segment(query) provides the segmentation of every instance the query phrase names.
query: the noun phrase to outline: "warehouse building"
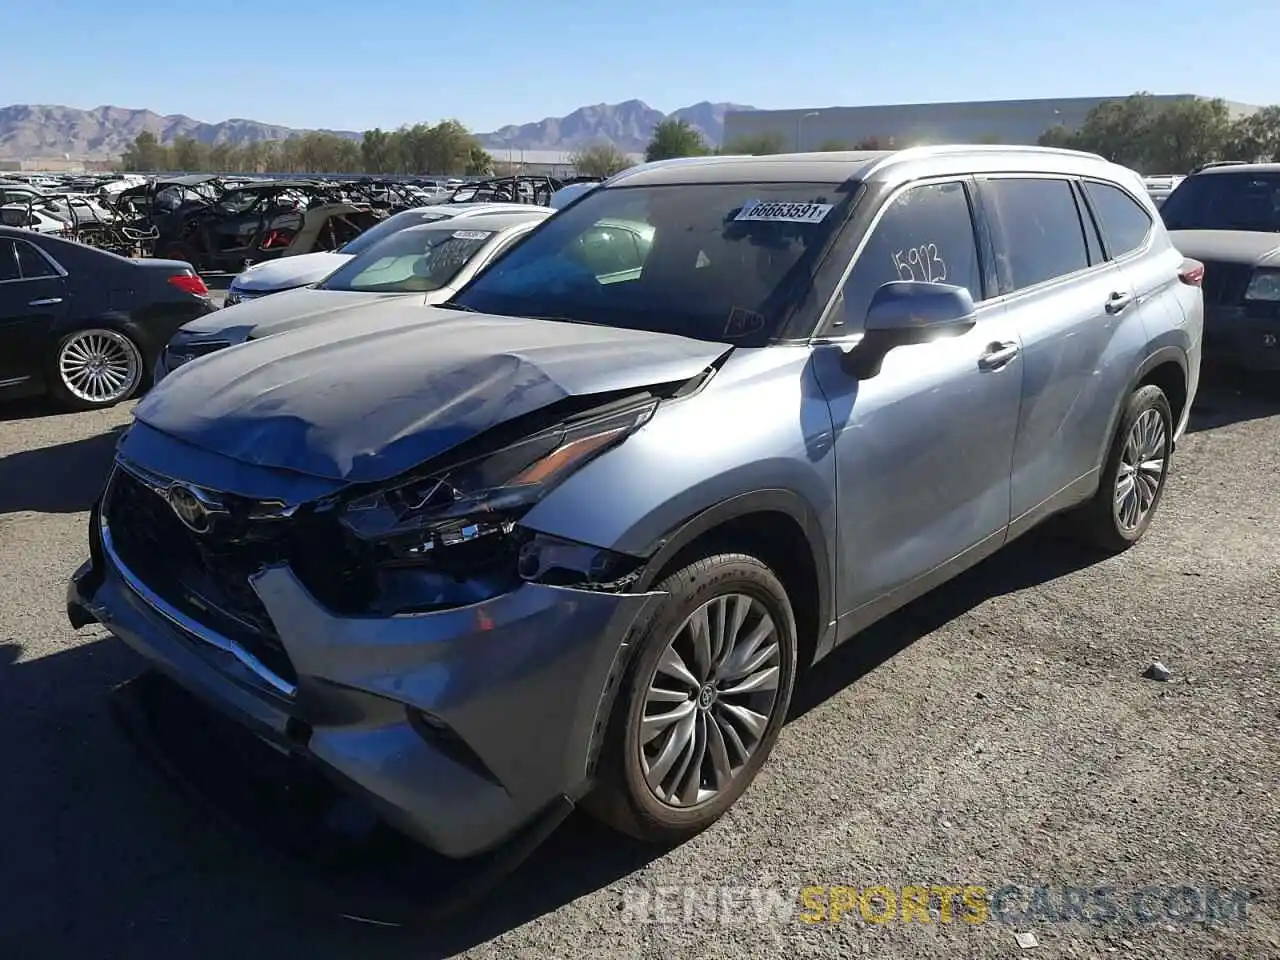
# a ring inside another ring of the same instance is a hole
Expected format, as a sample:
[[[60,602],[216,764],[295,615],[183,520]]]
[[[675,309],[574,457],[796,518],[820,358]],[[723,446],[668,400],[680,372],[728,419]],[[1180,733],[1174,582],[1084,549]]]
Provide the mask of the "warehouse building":
[[[888,147],[925,143],[984,143],[1034,144],[1045,130],[1059,125],[1076,130],[1094,108],[1106,102],[1126,99],[1122,96],[843,107],[808,108],[733,112],[726,114],[724,140],[730,147],[735,139],[771,135],[784,137],[788,150],[814,150],[839,144],[850,147],[873,139]],[[1187,100],[1206,99],[1196,94],[1153,96],[1156,106]],[[1260,109],[1249,104],[1227,103],[1234,117],[1248,114]]]

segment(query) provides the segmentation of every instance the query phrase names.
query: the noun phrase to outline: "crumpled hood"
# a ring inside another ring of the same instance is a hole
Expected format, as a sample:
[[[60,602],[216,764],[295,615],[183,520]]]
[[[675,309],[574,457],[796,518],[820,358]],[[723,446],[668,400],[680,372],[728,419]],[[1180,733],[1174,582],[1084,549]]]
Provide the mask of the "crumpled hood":
[[[501,423],[567,398],[682,381],[697,375],[730,349],[728,345],[651,332],[476,314],[391,302],[364,308],[360,323],[322,322],[209,355],[177,369],[135,407],[134,417],[155,429],[200,448],[253,465],[348,482],[377,482],[396,476]]]
[[[1176,249],[1185,256],[1203,261],[1261,266],[1280,266],[1280,237],[1275,234],[1251,231],[1184,230],[1170,231],[1169,235]]]
[[[241,272],[233,281],[233,287],[250,293],[291,289],[320,281],[352,258],[351,255],[332,252],[317,252],[283,257],[254,265]]]
[[[184,333],[200,336],[224,336],[234,342],[266,336],[342,315],[370,304],[389,299],[402,299],[408,295],[363,292],[329,291],[304,288],[279,293],[227,307],[213,312],[184,325],[181,329]],[[418,304],[422,302],[422,294],[412,294]]]

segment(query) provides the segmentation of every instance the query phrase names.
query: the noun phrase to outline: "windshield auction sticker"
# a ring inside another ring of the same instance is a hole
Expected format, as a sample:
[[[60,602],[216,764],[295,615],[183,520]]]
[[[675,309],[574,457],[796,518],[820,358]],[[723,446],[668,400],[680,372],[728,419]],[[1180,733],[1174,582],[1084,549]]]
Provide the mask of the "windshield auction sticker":
[[[832,204],[805,202],[788,202],[751,200],[745,203],[733,220],[738,221],[816,223],[821,222],[833,208]]]

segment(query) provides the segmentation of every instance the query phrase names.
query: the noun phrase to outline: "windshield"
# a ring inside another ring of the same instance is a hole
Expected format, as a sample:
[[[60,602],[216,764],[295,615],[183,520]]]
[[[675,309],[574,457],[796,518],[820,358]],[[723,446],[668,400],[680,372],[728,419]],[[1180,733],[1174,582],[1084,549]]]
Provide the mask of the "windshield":
[[[351,292],[422,293],[438,290],[450,281],[493,235],[493,231],[459,229],[421,228],[397,232],[342,266],[319,285],[319,289]]]
[[[468,285],[455,301],[484,313],[547,318],[672,333],[698,339],[746,345],[764,344],[775,336],[808,286],[825,244],[838,229],[853,194],[840,184],[738,183],[599,188],[551,218]]]
[[[412,226],[416,226],[448,218],[448,213],[429,211],[408,210],[394,215],[363,232],[336,251],[348,255],[359,255],[386,237]]]
[[[1187,177],[1159,208],[1169,230],[1237,230],[1259,232],[1280,232],[1280,173],[1215,173]]]

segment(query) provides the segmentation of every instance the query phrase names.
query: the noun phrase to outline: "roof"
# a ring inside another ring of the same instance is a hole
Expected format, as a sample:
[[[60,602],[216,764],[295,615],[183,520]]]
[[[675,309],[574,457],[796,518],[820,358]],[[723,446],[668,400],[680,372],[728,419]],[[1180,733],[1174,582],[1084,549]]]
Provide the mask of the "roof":
[[[207,174],[194,174],[190,175],[156,179],[155,184],[157,187],[173,185],[182,186],[195,186],[210,182],[219,178],[215,175]],[[146,184],[138,184],[141,186]]]
[[[753,156],[707,157],[680,163],[647,164],[615,175],[605,186],[625,185],[630,186],[701,183],[842,183],[861,179],[900,180],[932,173],[947,173],[1014,171],[1080,173],[1103,166],[1120,170],[1096,154],[1056,148],[957,144],[908,148],[896,151],[844,151]]]
[[[1270,162],[1260,163],[1234,163],[1209,166],[1197,172],[1194,176],[1223,175],[1246,173],[1280,173],[1280,163]]]
[[[270,181],[251,181],[246,183],[238,184],[230,189],[237,192],[246,192],[282,189],[306,189],[318,187],[318,182],[313,180],[272,180]]]

